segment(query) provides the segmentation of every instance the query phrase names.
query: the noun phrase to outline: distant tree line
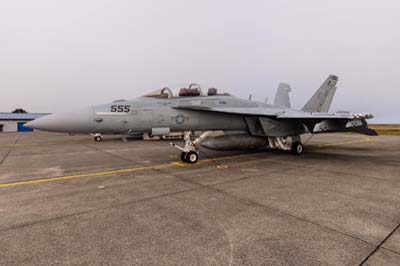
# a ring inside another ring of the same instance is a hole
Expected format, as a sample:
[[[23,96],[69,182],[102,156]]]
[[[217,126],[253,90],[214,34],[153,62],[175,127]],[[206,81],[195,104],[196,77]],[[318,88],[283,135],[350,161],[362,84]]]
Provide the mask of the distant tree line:
[[[27,111],[25,111],[25,110],[21,108],[18,108],[13,111],[11,112],[14,113],[27,113]]]

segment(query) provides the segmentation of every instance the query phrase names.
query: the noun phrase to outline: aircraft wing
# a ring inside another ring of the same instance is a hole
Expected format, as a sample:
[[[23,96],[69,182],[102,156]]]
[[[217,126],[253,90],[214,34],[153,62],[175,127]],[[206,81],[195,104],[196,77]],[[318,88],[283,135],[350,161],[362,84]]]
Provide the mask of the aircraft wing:
[[[223,108],[213,107],[209,107],[198,105],[186,105],[184,106],[179,106],[173,107],[177,109],[216,112],[242,115],[261,116],[265,116],[274,118],[285,119],[311,119],[315,120],[336,119],[344,119],[346,120],[353,119],[356,117],[354,115],[347,113],[337,113],[333,114],[325,113],[316,113],[300,111],[288,110],[275,108],[265,107],[231,107]]]
[[[236,107],[218,108],[214,107],[198,106],[194,105],[186,106],[180,106],[182,105],[173,108],[176,108],[174,109],[193,110],[206,111],[211,112],[215,112],[233,114],[248,115],[269,116],[276,116],[277,114],[277,110],[275,109],[269,108],[251,107],[253,108],[240,107]]]
[[[230,114],[243,115],[250,131],[252,135],[265,136],[284,136],[297,135],[306,132],[302,131],[306,126],[307,132],[316,133],[343,132],[356,132],[368,135],[378,135],[374,130],[369,129],[365,120],[374,117],[368,114],[351,114],[346,112],[332,113],[334,114],[300,111],[285,109],[266,107],[228,107],[224,108],[216,107],[208,107],[199,105],[181,106],[173,107],[177,109],[224,113]]]

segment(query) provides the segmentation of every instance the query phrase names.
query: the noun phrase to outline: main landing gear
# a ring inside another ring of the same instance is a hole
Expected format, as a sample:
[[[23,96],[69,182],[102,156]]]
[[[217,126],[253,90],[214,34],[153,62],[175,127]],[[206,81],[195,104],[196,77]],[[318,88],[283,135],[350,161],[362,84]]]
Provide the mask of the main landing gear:
[[[292,142],[291,150],[292,154],[297,155],[302,155],[304,150],[304,147],[302,143],[297,141],[293,143]]]
[[[194,151],[191,151],[187,153],[186,152],[182,152],[180,157],[182,162],[191,163],[196,163],[198,159],[198,152]]]
[[[301,140],[300,136],[295,136],[291,137],[291,145],[290,143],[286,137],[269,137],[268,139],[269,143],[269,147],[273,149],[279,149],[287,151],[292,151],[290,152],[294,155],[302,155],[304,151],[304,147],[302,143],[301,144]]]
[[[201,134],[199,137],[192,140],[192,136],[194,135],[192,131],[185,131],[184,136],[185,146],[181,147],[173,143],[170,143],[172,146],[182,151],[180,157],[182,162],[194,164],[198,161],[199,154],[198,151],[198,145],[212,132],[208,131],[207,131]]]

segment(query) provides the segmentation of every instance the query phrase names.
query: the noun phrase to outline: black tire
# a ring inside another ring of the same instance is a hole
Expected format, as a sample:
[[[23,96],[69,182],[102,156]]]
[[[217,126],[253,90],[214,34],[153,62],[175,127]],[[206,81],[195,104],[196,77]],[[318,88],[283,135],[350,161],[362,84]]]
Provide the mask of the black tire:
[[[189,163],[193,164],[197,162],[198,158],[198,153],[193,151],[191,151],[187,153],[185,157],[187,163]]]
[[[180,156],[180,158],[182,162],[186,162],[186,153],[184,152],[182,152]]]
[[[100,142],[102,139],[102,137],[101,136],[98,136],[94,137],[94,139],[96,142]]]
[[[302,155],[304,151],[304,147],[302,143],[300,142],[294,142],[292,145],[291,150],[292,154],[297,155]]]

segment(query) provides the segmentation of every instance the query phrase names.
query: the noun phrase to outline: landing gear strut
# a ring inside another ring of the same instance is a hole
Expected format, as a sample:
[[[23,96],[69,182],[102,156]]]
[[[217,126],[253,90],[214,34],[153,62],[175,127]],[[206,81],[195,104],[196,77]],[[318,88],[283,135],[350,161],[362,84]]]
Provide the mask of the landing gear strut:
[[[170,143],[172,146],[182,151],[182,152],[180,156],[182,162],[190,163],[193,164],[197,162],[199,156],[198,151],[198,145],[212,132],[208,131],[207,131],[203,133],[197,138],[196,137],[193,141],[192,138],[193,132],[191,131],[185,131],[184,136],[185,146],[181,147],[173,143]]]

